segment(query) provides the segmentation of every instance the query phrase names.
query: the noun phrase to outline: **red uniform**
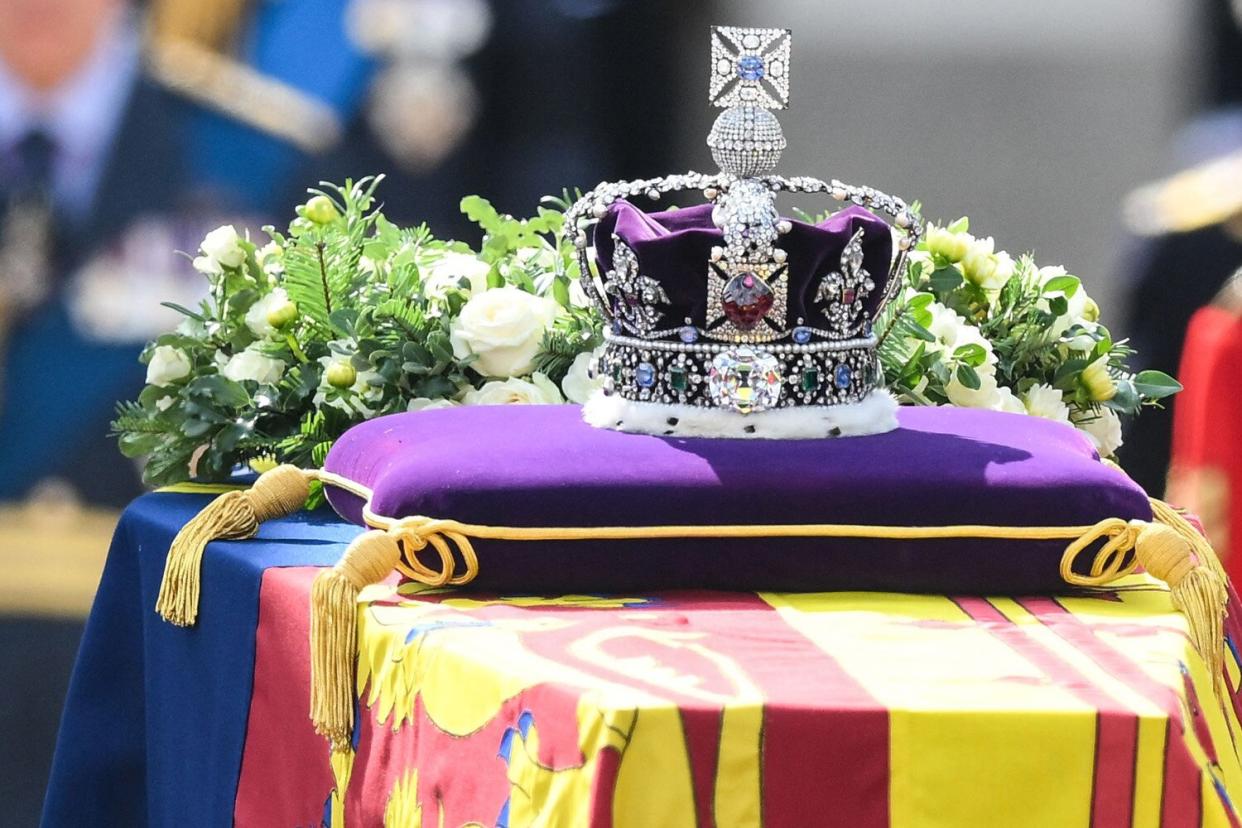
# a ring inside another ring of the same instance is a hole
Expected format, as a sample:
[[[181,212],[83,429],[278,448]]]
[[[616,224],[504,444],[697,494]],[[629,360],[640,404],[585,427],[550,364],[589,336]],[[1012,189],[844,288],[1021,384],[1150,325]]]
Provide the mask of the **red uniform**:
[[[1179,375],[1185,390],[1175,398],[1172,461],[1169,474],[1169,500],[1199,515],[1209,538],[1235,583],[1242,583],[1242,539],[1242,520],[1242,316],[1233,310],[1210,304],[1195,313],[1188,328]]]

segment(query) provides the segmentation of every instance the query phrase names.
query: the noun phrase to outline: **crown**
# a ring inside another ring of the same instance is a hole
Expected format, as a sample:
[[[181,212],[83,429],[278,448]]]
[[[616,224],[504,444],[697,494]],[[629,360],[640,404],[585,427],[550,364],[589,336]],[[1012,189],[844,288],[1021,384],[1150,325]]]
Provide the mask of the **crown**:
[[[597,425],[664,434],[687,419],[699,422],[689,432],[736,436],[817,436],[887,430],[895,421],[892,398],[876,388],[881,380],[872,323],[898,287],[907,251],[917,243],[921,230],[917,216],[902,200],[870,188],[807,177],[784,177],[773,173],[787,142],[773,110],[789,104],[791,33],[785,29],[712,27],[710,101],[722,109],[706,141],[721,172],[714,174],[687,173],[646,180],[603,183],[579,199],[567,213],[567,225],[574,228],[585,289],[606,320],[605,346],[594,368],[603,379],[603,392],[587,405],[586,418]],[[816,224],[781,218],[775,204],[779,192],[822,194],[849,205]],[[683,190],[702,190],[708,204],[647,214],[629,200],[645,197],[653,201]]]

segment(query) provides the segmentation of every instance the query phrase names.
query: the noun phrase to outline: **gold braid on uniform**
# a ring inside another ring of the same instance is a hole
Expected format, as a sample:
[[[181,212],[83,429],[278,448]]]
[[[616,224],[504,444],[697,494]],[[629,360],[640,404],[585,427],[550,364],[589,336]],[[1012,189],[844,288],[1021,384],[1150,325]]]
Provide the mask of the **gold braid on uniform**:
[[[320,153],[339,143],[344,131],[339,117],[330,105],[293,86],[258,72],[230,56],[247,10],[247,0],[154,0],[149,14],[147,56],[150,71],[156,79],[183,96],[287,142],[308,153]]]

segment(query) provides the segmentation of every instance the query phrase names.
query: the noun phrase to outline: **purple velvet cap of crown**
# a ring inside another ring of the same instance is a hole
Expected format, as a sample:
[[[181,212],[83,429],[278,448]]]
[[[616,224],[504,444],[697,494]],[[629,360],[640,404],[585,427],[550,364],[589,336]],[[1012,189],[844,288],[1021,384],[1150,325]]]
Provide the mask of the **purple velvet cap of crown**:
[[[1101,463],[1086,437],[1071,427],[1026,415],[958,408],[902,408],[898,430],[868,437],[774,441],[662,437],[621,433],[586,425],[577,406],[500,406],[459,408],[393,415],[359,424],[334,444],[324,467],[374,489],[374,511],[392,517],[419,515],[492,525],[560,527],[814,523],[920,526],[979,524],[1010,526],[1079,526],[1111,517],[1148,520],[1152,515],[1144,492],[1123,474]],[[477,589],[534,591],[643,591],[676,588],[923,591],[997,594],[1065,592],[1058,570],[1066,540],[722,539],[674,540],[474,541],[481,563]],[[329,486],[328,499],[343,517],[361,523],[360,500]]]
[[[698,326],[706,325],[708,265],[711,248],[724,245],[722,231],[712,223],[712,204],[647,214],[626,200],[614,202],[595,229],[594,241],[600,272],[610,270],[614,251],[613,233],[636,252],[641,274],[659,281],[671,300],[665,318],[675,325],[688,316]],[[789,324],[802,317],[810,327],[830,328],[822,309],[812,304],[821,278],[839,267],[843,249],[857,229],[863,228],[864,263],[877,287],[863,303],[867,314],[874,317],[883,296],[891,264],[892,240],[890,225],[862,206],[849,206],[816,225],[792,220],[792,230],[779,238],[777,245],[788,253],[789,281],[788,308]]]

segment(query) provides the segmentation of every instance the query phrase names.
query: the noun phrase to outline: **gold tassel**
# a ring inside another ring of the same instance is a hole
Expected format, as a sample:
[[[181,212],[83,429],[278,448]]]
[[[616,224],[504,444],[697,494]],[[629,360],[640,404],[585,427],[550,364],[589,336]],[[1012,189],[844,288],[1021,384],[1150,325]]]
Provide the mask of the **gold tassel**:
[[[1222,681],[1224,658],[1224,623],[1228,598],[1226,583],[1218,561],[1207,543],[1189,523],[1166,504],[1155,501],[1152,506],[1156,520],[1140,529],[1135,546],[1135,554],[1140,564],[1152,575],[1169,585],[1172,603],[1187,619],[1189,634],[1192,644],[1204,660],[1214,682]]]
[[[207,544],[216,539],[242,539],[252,537],[264,521],[293,514],[302,507],[309,495],[309,475],[293,465],[281,465],[261,475],[250,490],[228,492],[218,497],[185,525],[174,538],[168,554],[156,610],[166,621],[179,626],[190,626],[195,623],[199,605],[202,557]]]
[[[331,569],[321,572],[314,581],[311,593],[311,718],[317,733],[327,738],[334,753],[349,749],[354,722],[355,657],[357,650],[357,598],[364,587],[381,581],[390,574],[402,556],[402,547],[397,535],[373,529],[359,536],[350,544],[340,561]]]

